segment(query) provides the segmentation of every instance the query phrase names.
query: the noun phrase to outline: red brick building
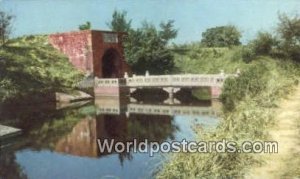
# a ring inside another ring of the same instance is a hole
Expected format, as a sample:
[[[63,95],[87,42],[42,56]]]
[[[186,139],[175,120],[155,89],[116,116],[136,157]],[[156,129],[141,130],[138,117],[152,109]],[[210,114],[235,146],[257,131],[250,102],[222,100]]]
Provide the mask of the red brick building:
[[[123,77],[125,72],[129,72],[129,68],[125,60],[124,55],[124,51],[122,43],[123,36],[126,34],[120,33],[107,31],[85,30],[84,31],[68,32],[64,33],[60,33],[49,35],[49,42],[56,48],[62,52],[69,57],[70,62],[78,69],[86,73],[92,73],[96,76],[100,78],[112,78]]]

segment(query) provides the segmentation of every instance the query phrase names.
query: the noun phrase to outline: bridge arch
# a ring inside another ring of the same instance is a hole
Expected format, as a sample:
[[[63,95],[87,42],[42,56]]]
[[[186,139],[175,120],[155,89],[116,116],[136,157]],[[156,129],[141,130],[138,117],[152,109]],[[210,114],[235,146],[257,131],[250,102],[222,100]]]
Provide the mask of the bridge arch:
[[[103,56],[102,57],[102,78],[116,78],[120,77],[121,74],[122,60],[120,53],[115,49],[114,48],[110,48],[105,51]]]

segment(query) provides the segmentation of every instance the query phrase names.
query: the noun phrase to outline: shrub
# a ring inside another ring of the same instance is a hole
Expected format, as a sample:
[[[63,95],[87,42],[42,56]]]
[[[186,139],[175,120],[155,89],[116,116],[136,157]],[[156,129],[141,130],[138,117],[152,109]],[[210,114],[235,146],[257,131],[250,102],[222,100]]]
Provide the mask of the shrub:
[[[91,29],[91,23],[88,21],[84,24],[79,25],[78,29],[79,27],[79,30],[87,30]]]
[[[274,48],[277,43],[277,41],[270,33],[266,32],[259,32],[257,36],[254,40],[250,42],[250,45],[253,51],[256,55],[267,55],[271,54],[272,49]]]
[[[261,93],[266,87],[267,82],[264,78],[265,74],[268,73],[268,68],[262,63],[264,62],[258,62],[261,64],[252,65],[237,78],[230,78],[226,80],[223,87],[223,91],[221,95],[221,99],[224,105],[225,110],[226,110],[230,111],[234,109],[238,101],[239,101],[246,97],[246,96],[253,97]]]
[[[204,46],[209,47],[228,47],[240,45],[242,43],[240,42],[241,32],[235,26],[231,25],[226,25],[228,26],[219,26],[212,28],[207,29],[206,31],[202,33],[202,38],[201,42]]]
[[[294,17],[289,17],[285,14],[281,14],[280,16],[279,14],[279,21],[280,21],[278,25],[277,31],[281,39],[280,48],[280,50],[284,53],[286,57],[290,58],[298,62],[300,62],[300,19],[299,15],[295,15]]]
[[[242,54],[242,58],[245,63],[250,63],[256,56],[256,55],[252,49],[248,46],[246,46],[242,48],[241,52]]]

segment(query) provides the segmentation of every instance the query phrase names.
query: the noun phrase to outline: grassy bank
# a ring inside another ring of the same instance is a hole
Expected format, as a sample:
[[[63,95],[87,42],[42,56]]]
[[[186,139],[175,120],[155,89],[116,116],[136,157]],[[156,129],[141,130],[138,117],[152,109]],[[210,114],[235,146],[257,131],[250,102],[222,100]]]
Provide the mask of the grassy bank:
[[[208,74],[214,74],[219,73],[223,70],[226,73],[236,73],[238,69],[242,70],[248,67],[250,65],[243,61],[242,54],[242,47],[235,47],[230,49],[228,48],[203,48],[198,42],[193,44],[185,45],[173,49],[174,54],[175,68],[174,73],[179,74],[177,73]],[[201,100],[207,100],[211,98],[210,93],[210,88],[202,88],[200,89],[193,89],[192,94],[197,98]]]
[[[50,91],[64,91],[73,87],[81,77],[80,73],[70,65],[67,58],[50,45],[47,40],[47,36],[29,36],[10,40],[6,47],[0,48],[0,101],[15,97],[38,93],[46,93]]]
[[[280,100],[279,107],[275,111],[276,114],[274,118],[275,123],[274,127],[269,130],[270,139],[278,142],[279,149],[277,153],[272,155],[268,154],[262,154],[261,157],[264,162],[261,166],[253,167],[248,174],[249,178],[299,178],[300,174],[300,160],[298,156],[300,155],[299,131],[300,127],[299,124],[300,114],[299,116],[300,106],[300,85],[298,85],[296,89],[289,95],[284,99]]]
[[[234,72],[237,68],[241,69],[242,73],[239,78],[226,80],[223,91],[222,98],[224,106],[224,113],[218,126],[215,130],[207,132],[199,132],[198,141],[220,141],[223,139],[234,141],[240,144],[244,141],[268,140],[268,129],[274,124],[274,110],[278,104],[279,99],[285,96],[291,91],[299,78],[300,70],[300,65],[288,60],[274,59],[269,57],[259,56],[249,63],[245,63],[242,57],[242,47],[230,49],[221,49],[216,53],[214,49],[209,50],[198,48],[192,45],[190,50],[182,54],[176,54],[176,58],[177,70],[187,72],[212,73],[222,69],[226,72]],[[219,177],[226,178],[238,178],[242,177],[247,173],[248,169],[261,162],[258,154],[228,153],[219,153],[213,152],[211,153],[181,153],[172,155],[169,162],[165,164],[157,178],[215,178]]]
[[[194,43],[196,44],[185,45],[178,47],[174,48],[173,53],[174,51],[175,63],[175,73],[194,73],[198,74],[199,73],[203,74],[208,73],[220,73],[221,70],[223,70],[227,73],[235,73],[237,69],[245,69],[248,65],[243,61],[242,56],[242,47],[224,48],[204,48],[198,43]]]

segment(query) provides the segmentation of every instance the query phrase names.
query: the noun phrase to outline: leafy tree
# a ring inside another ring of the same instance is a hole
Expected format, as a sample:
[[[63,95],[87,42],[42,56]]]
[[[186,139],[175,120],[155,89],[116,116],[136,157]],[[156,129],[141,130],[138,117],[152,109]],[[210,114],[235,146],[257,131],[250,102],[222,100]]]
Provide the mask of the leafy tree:
[[[125,51],[125,57],[127,61],[131,67],[133,72],[139,74],[144,74],[148,70],[152,74],[161,74],[170,72],[174,66],[173,56],[171,52],[167,47],[169,41],[177,36],[177,31],[174,27],[174,21],[172,20],[160,23],[160,29],[158,29],[152,24],[146,22],[142,23],[142,28],[132,29],[131,26],[131,20],[126,20],[127,11],[117,12],[119,11],[114,11],[111,22],[107,24],[110,29],[114,31],[123,32],[127,32],[127,36],[125,37],[123,42]]]
[[[132,68],[133,72],[140,74],[144,74],[148,70],[152,74],[161,74],[170,72],[174,68],[174,63],[173,56],[171,52],[167,47],[169,40],[175,38],[177,34],[177,30],[173,30],[173,21],[167,21],[169,22],[160,24],[161,29],[157,30],[155,26],[146,22],[143,23],[141,28],[134,30],[130,31],[127,38],[125,42],[125,52],[126,58],[128,62]]]
[[[79,30],[87,30],[91,29],[91,24],[88,20],[85,24],[79,25]]]
[[[267,55],[271,54],[272,49],[276,46],[278,42],[277,42],[276,38],[272,36],[273,35],[267,32],[259,32],[257,35],[256,39],[255,39],[249,43],[253,51],[256,55]]]
[[[178,30],[176,29],[174,29],[174,20],[170,20],[166,23],[160,23],[160,29],[161,27],[160,35],[163,40],[164,40],[167,44],[169,40],[176,38]]]
[[[112,21],[107,23],[108,27],[113,31],[120,32],[129,32],[129,31],[131,28],[131,20],[126,20],[127,12],[125,11],[120,12],[116,10],[113,12],[112,19]]]
[[[280,14],[279,17],[279,21],[280,21],[278,25],[277,31],[281,39],[280,48],[285,55],[290,58],[296,61],[300,62],[300,19],[299,15],[295,15],[294,17],[289,17],[285,14]]]
[[[207,29],[206,31],[202,33],[202,38],[201,43],[206,46],[209,47],[229,47],[239,45],[241,44],[240,41],[241,34],[238,29],[234,26],[233,25],[230,25],[226,26],[220,26],[212,28]]]
[[[4,46],[8,39],[11,32],[11,22],[14,17],[15,16],[13,16],[2,11],[0,11],[0,45],[3,46]]]

